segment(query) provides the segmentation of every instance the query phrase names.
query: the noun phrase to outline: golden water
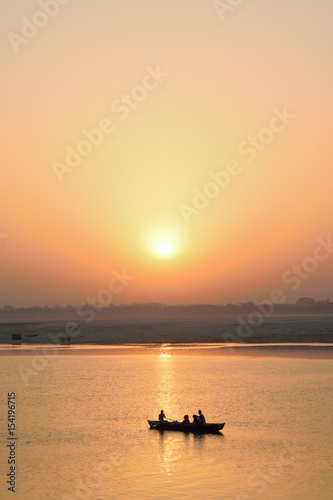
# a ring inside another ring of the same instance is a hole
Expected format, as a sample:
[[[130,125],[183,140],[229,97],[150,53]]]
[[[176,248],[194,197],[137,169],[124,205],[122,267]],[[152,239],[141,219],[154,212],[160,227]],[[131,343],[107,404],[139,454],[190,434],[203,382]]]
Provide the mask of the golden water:
[[[57,356],[37,359],[30,355],[1,357],[1,434],[2,438],[0,498],[66,500],[83,498],[95,500],[124,499],[165,500],[169,499],[300,500],[328,500],[333,498],[332,417],[332,360],[234,356],[191,354],[172,355],[172,350],[147,349],[136,355],[134,348],[126,354],[87,355]],[[201,407],[208,422],[226,422],[222,435],[207,435],[199,436],[168,432],[161,433],[148,429],[147,418],[156,418],[162,408],[170,418],[182,419],[183,415],[196,413]],[[7,450],[6,396],[13,390],[16,394],[17,467],[16,494],[6,492]]]

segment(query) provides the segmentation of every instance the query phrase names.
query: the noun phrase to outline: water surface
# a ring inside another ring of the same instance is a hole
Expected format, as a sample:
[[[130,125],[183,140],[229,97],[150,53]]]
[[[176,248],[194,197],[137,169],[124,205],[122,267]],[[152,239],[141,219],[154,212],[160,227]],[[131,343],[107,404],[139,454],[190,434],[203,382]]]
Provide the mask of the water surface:
[[[166,345],[136,352],[136,348],[116,356],[111,353],[95,355],[91,352],[69,356],[1,356],[1,394],[15,391],[17,404],[17,444],[18,474],[15,498],[24,500],[89,498],[98,500],[115,499],[235,499],[240,500],[257,499],[329,499],[333,498],[332,475],[333,469],[331,428],[332,424],[332,361],[327,359],[307,359],[303,357],[253,356],[206,354],[183,350],[176,355]],[[196,413],[200,407],[209,422],[226,422],[223,434],[198,436],[149,430],[146,418],[156,418],[161,408],[170,418],[181,419],[183,415]],[[7,470],[5,452],[1,461],[2,479],[0,498],[13,498],[13,494],[6,492],[5,477]],[[6,423],[0,431],[6,440]]]

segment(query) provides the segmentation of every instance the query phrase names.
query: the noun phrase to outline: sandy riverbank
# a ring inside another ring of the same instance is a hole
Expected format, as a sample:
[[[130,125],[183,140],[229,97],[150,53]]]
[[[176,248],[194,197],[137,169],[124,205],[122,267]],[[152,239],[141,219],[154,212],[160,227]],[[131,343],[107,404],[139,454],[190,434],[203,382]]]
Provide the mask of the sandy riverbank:
[[[321,317],[303,319],[275,318],[253,327],[247,323],[242,325],[235,318],[208,321],[96,321],[89,324],[82,322],[42,322],[0,323],[0,343],[12,343],[12,334],[20,334],[22,343],[35,344],[60,344],[60,337],[70,335],[72,344],[90,344],[109,345],[135,343],[187,343],[191,342],[220,343],[244,343],[248,344],[267,343],[290,343],[333,342],[333,318]]]
[[[316,344],[333,342],[333,319],[325,317],[317,318],[274,318],[258,326],[242,325],[234,318],[210,321],[124,321],[98,321],[89,324],[82,322],[78,323],[60,322],[0,323],[0,355],[17,352],[21,355],[30,355],[31,348],[42,349],[44,344],[46,349],[54,348],[61,343],[61,337],[67,336],[69,331],[74,328],[75,335],[70,335],[72,347],[64,346],[58,349],[58,354],[89,354],[100,355],[128,353],[132,352],[139,353],[140,347],[133,344],[145,344],[146,347],[150,346],[150,353],[154,353],[153,345],[159,350],[162,344],[177,344],[178,348],[173,350],[173,354],[182,354],[187,343],[192,343],[192,350],[186,349],[186,354],[197,353],[202,343],[217,344],[214,348],[200,350],[205,354],[260,356],[265,355],[303,357],[331,357],[330,348],[302,346],[300,344]],[[1,344],[12,344],[12,334],[20,334],[22,344],[19,350],[1,348]],[[284,344],[298,344],[298,349],[294,347],[273,346],[272,344]],[[107,351],[106,346],[118,346],[117,350]],[[131,345],[131,352],[125,346],[120,350],[120,344]],[[226,345],[240,344],[232,349]],[[269,344],[259,346],[254,344]],[[199,344],[194,348],[193,343]]]

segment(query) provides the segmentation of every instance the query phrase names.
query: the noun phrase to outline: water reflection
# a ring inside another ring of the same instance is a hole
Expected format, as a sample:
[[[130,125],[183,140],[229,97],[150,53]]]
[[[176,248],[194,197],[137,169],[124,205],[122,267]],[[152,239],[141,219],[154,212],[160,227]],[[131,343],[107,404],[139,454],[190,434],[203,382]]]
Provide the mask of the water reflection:
[[[154,431],[159,435],[155,438],[158,440],[158,464],[160,472],[164,476],[165,480],[168,484],[175,480],[180,474],[185,481],[186,474],[193,474],[192,467],[199,463],[212,446],[212,440],[218,438],[223,438],[222,434],[213,436],[204,434],[198,435],[191,433],[168,431]],[[172,355],[172,346],[169,344],[162,344],[159,348],[158,356],[156,356],[156,409],[159,411],[163,409],[168,419],[181,421],[183,413],[187,413],[183,406],[186,400],[186,393],[184,393],[184,380],[179,375],[179,359]],[[182,371],[183,375],[188,379],[186,371]],[[191,457],[187,465],[185,457]]]
[[[211,440],[216,439],[223,440],[224,436],[221,432],[216,434],[194,434],[193,436],[193,440],[195,451],[200,455],[204,452],[205,452],[207,447],[211,445]]]
[[[170,431],[158,430],[159,436],[159,442],[161,449],[161,451],[163,451],[163,447],[165,442],[169,439],[169,435],[171,438],[175,436],[174,432]],[[190,438],[192,433],[186,432],[182,433],[178,433],[175,437],[180,438],[183,440],[183,445],[187,446],[188,448]]]
[[[178,439],[174,439],[162,431],[159,431],[159,443],[160,447],[159,454],[159,462],[161,466],[161,470],[164,475],[170,476],[170,480],[171,482],[171,477],[176,471],[177,462],[180,458],[183,451],[182,448],[182,442]]]
[[[200,463],[201,459],[209,454],[211,450],[216,449],[213,441],[217,439],[222,441],[224,437],[223,434],[211,435],[197,435],[190,433],[184,433],[168,431],[153,431],[158,433],[158,460],[160,471],[166,478],[167,483],[171,483],[184,467],[188,457],[194,468]]]
[[[164,343],[165,344],[161,344],[160,351],[160,352],[159,356],[163,358],[164,357],[170,357],[171,353],[171,351],[172,347],[168,344]]]
[[[177,381],[174,370],[174,358],[168,354],[168,344],[162,344],[160,354],[157,358],[157,378],[158,382],[157,385],[158,389],[157,394],[157,405],[159,410],[164,409],[167,418],[176,420],[175,413],[177,407],[176,403],[177,393]]]

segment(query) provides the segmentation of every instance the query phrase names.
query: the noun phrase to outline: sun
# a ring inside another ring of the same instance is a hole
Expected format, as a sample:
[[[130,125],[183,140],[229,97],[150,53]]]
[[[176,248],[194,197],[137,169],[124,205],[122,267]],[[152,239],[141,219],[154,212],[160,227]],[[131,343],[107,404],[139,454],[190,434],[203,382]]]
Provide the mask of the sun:
[[[174,259],[184,248],[184,238],[183,229],[178,220],[175,220],[174,216],[158,215],[151,217],[145,224],[142,233],[142,241],[145,248],[155,259],[164,260]]]
[[[162,256],[166,256],[170,254],[171,252],[171,245],[169,241],[161,240],[163,241],[158,242],[157,247],[157,252]]]

